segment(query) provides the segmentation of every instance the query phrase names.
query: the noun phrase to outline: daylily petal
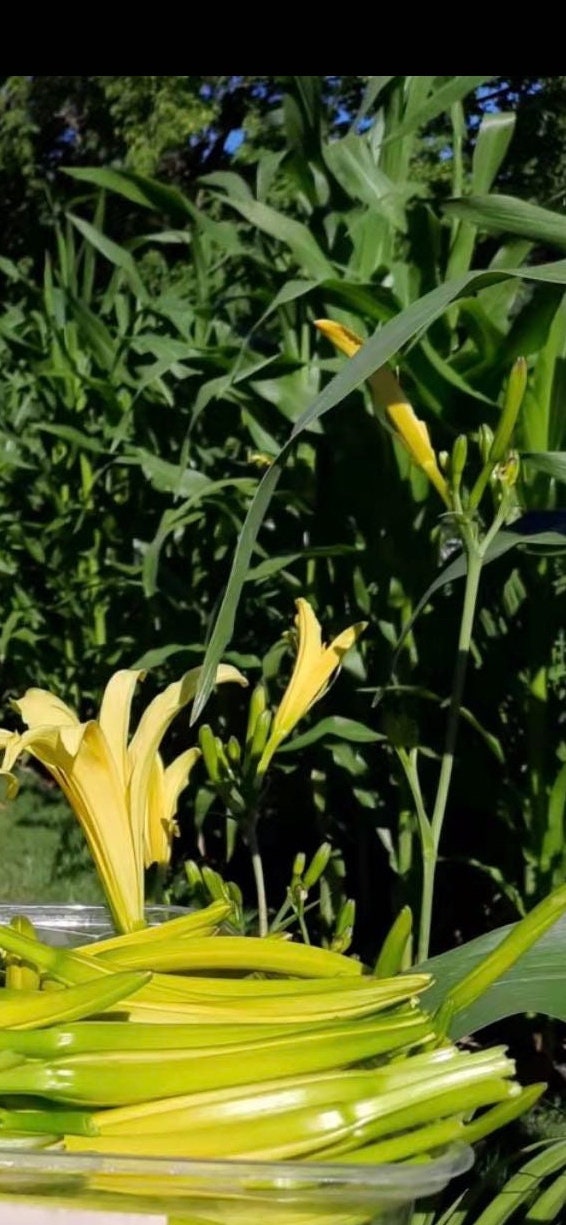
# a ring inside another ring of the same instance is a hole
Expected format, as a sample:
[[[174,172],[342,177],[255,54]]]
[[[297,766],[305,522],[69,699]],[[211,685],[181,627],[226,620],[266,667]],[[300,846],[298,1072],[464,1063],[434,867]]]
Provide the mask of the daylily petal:
[[[5,729],[0,729],[0,749],[5,749],[17,739],[19,739],[19,733]]]
[[[141,718],[128,750],[128,764],[130,781],[129,800],[134,848],[138,870],[141,876],[143,865],[143,850],[145,818],[149,781],[153,762],[163,736],[175,717],[195,697],[201,668],[196,668],[189,671],[177,682],[171,684],[148,705]],[[217,671],[216,683],[235,681],[242,685],[247,685],[247,681],[237,669],[230,665],[220,665]]]
[[[160,755],[156,754],[152,763],[148,781],[146,813],[144,829],[144,867],[148,868],[155,863],[159,865],[169,863],[169,825],[165,816],[164,787],[163,777],[164,773],[164,766]]]
[[[431,443],[426,423],[416,417],[412,408],[406,401],[389,405],[387,411],[399,437],[416,464],[422,468],[444,500],[448,501],[448,489],[446,481],[438,467],[437,458]]]
[[[299,721],[322,695],[332,675],[340,664],[343,657],[351,648],[366,627],[367,622],[357,623],[343,631],[325,648],[321,643],[321,628],[312,608],[304,598],[296,600],[299,643],[294,668],[287,688],[275,715],[268,740],[258,767],[258,773],[263,773],[279,745],[290,733]]]
[[[135,866],[132,835],[125,794],[110,748],[98,724],[93,721],[84,725],[80,748],[74,757],[70,752],[66,760],[61,758],[59,768],[63,777],[61,785],[78,817],[97,866],[108,901],[119,930],[127,931],[143,925],[143,875],[138,873]],[[69,748],[68,728],[61,732],[61,748]]]
[[[133,850],[125,793],[106,739],[97,723],[91,722],[74,725],[32,727],[7,746],[2,769],[7,772],[22,752],[28,751],[50,772],[69,801],[81,825],[97,867],[111,910],[120,930],[129,930],[143,923],[143,882],[133,871]]]
[[[394,427],[397,436],[405,446],[414,462],[423,470],[446,504],[450,506],[448,485],[438,466],[436,455],[432,446],[426,424],[417,417],[393,373],[387,366],[382,366],[368,378],[376,408],[383,409]],[[318,320],[315,325],[332,343],[349,357],[354,356],[365,342],[347,327],[330,320]]]
[[[322,651],[321,628],[313,609],[306,599],[300,597],[296,602],[297,611],[298,647],[293,671],[288,685],[276,713],[270,734],[277,737],[288,734],[286,729],[291,730],[306,711],[314,698],[311,693],[310,680],[313,670],[318,666]]]
[[[115,673],[110,679],[105,688],[99,712],[98,722],[110,748],[124,788],[127,787],[129,774],[128,753],[128,736],[132,698],[138,681],[144,679],[146,675],[144,670],[122,669]]]
[[[66,767],[79,750],[83,737],[85,725],[78,724],[74,726],[40,725],[29,728],[26,732],[15,736],[6,746],[3,763],[3,769],[10,770],[20,755],[25,752],[29,752],[34,756],[50,771]],[[67,734],[66,741],[62,742],[61,736],[64,730]]]
[[[48,691],[38,688],[29,688],[21,699],[12,701],[11,705],[17,710],[25,724],[30,728],[42,725],[59,726],[75,726],[79,724],[79,720],[75,712],[63,701]]]
[[[164,770],[164,797],[166,814],[171,821],[175,815],[179,797],[188,783],[191,771],[201,756],[201,750],[197,747],[192,747],[177,756]]]
[[[165,769],[160,755],[156,754],[149,781],[144,843],[144,859],[146,868],[154,863],[165,866],[171,861],[171,843],[175,827],[174,820],[179,796],[189,781],[189,776],[193,766],[200,756],[200,750],[194,747],[181,754]]]
[[[1,797],[3,801],[10,801],[17,796],[19,789],[19,784],[18,779],[10,772],[0,768],[0,785],[2,788],[2,795]]]
[[[335,346],[349,357],[354,356],[363,345],[365,341],[350,329],[343,325],[328,319],[315,320],[315,327],[325,335]]]
[[[29,752],[41,762],[60,786],[83,828],[114,919],[119,930],[128,931],[143,926],[144,878],[144,848],[148,862],[169,862],[174,816],[179,795],[200,752],[195,748],[185,751],[165,770],[158,753],[160,741],[176,714],[195,696],[200,670],[196,668],[157,697],[148,707],[128,748],[127,743],[131,704],[135,686],[144,672],[124,669],[116,673],[107,684],[98,720],[82,723],[68,706],[46,690],[30,689],[13,705],[29,728],[21,734],[0,728],[0,749],[4,750],[0,772],[9,796],[18,788],[11,768],[22,753]],[[232,680],[246,686],[247,682],[237,669],[223,664],[217,671],[217,683]]]

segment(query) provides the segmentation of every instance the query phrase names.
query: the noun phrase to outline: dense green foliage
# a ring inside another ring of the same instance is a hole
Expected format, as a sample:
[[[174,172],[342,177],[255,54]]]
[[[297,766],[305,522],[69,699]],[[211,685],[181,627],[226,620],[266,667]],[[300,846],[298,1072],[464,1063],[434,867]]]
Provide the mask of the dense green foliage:
[[[563,217],[491,193],[494,185],[552,205],[552,187],[541,196],[516,180],[517,140],[512,112],[486,110],[476,86],[530,107],[534,93],[491,78],[273,78],[208,81],[206,78],[5,78],[1,96],[0,156],[12,224],[2,254],[0,495],[2,620],[0,650],[4,699],[33,684],[52,689],[89,714],[112,670],[144,661],[162,681],[199,662],[225,587],[238,535],[260,475],[330,376],[344,365],[312,325],[326,315],[368,335],[438,285],[471,269],[518,267],[559,255],[565,246]],[[402,901],[418,896],[420,884],[414,817],[394,745],[422,744],[428,787],[441,749],[459,616],[459,584],[442,588],[406,637],[391,678],[395,645],[450,547],[451,531],[433,490],[371,413],[362,388],[301,436],[264,522],[227,657],[279,694],[290,669],[287,636],[297,595],[310,598],[328,635],[359,619],[372,624],[329,694],[320,718],[338,715],[365,725],[364,734],[337,723],[323,724],[296,759],[291,751],[274,770],[258,830],[274,907],[283,899],[296,851],[312,852],[326,836],[334,845],[325,900],[330,917],[345,894],[357,898],[357,948],[372,951]],[[451,943],[456,929],[469,935],[528,906],[564,877],[562,838],[565,792],[563,562],[526,550],[509,554],[484,572],[466,704],[477,723],[463,722],[443,850],[451,874],[440,872],[436,943]],[[564,450],[563,398],[566,333],[563,286],[514,279],[471,291],[397,356],[404,389],[429,423],[436,451],[449,450],[456,435],[496,421],[510,364],[522,352],[529,361],[528,403],[517,442],[527,453]],[[204,851],[212,866],[225,870],[224,816],[197,770],[182,809],[178,859]],[[556,463],[523,461],[516,511],[559,508],[562,496]],[[212,712],[221,730],[239,729],[246,715],[238,696],[221,694]],[[227,872],[249,890],[248,864],[237,845]],[[236,127],[249,136],[231,161],[223,143]],[[174,734],[186,744],[186,722]]]

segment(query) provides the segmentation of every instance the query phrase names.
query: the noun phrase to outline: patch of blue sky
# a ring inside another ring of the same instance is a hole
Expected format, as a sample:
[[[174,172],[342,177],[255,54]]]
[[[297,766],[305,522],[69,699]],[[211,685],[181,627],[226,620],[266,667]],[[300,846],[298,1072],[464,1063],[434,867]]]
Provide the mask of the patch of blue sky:
[[[236,128],[229,132],[222,147],[227,154],[232,155],[240,148],[245,139],[245,133],[243,128]]]

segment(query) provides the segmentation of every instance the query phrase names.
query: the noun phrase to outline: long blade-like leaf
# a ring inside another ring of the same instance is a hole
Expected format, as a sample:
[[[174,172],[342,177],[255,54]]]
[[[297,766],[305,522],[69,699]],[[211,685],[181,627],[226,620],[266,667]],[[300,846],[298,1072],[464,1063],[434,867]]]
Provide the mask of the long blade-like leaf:
[[[300,222],[288,217],[269,206],[252,199],[246,200],[239,197],[222,195],[222,201],[237,211],[254,226],[288,246],[297,260],[311,276],[318,278],[332,277],[334,270],[308,228]]]
[[[555,452],[526,452],[522,454],[521,458],[523,462],[532,467],[561,482],[566,482],[566,451]]]
[[[423,126],[437,116],[450,109],[452,105],[493,77],[486,76],[455,76],[429,96],[420,109],[414,113],[398,126],[387,140],[397,139]]]
[[[225,595],[212,634],[201,673],[199,688],[193,707],[191,723],[201,715],[212,689],[218,664],[232,635],[238,604],[257,536],[286,461],[295,441],[311,424],[333,408],[400,350],[409,340],[423,332],[457,299],[476,290],[496,283],[507,276],[566,284],[566,260],[536,268],[495,272],[469,273],[431,291],[389,322],[360,349],[318,395],[296,422],[287,441],[281,449],[259,485],[240,534]]]
[[[548,244],[562,249],[566,248],[566,217],[526,201],[505,195],[473,195],[466,198],[450,200],[444,206],[444,211],[451,215],[472,222],[478,227],[491,233],[500,233],[513,234],[533,241],[539,244]]]
[[[125,273],[134,292],[141,298],[145,298],[146,292],[132,256],[126,249],[110,239],[92,224],[72,213],[68,213],[68,218],[85,239],[108,260]]]
[[[466,1009],[456,1015],[451,1026],[451,1035],[455,1040],[506,1017],[527,1012],[542,1013],[566,1022],[566,992],[564,984],[564,950],[566,938],[566,916],[561,918],[498,980],[477,1000]],[[496,930],[429,960],[418,969],[433,974],[434,983],[422,999],[427,1008],[434,1009],[440,1005],[452,988],[459,982],[493,950],[514,927],[510,925]]]
[[[64,168],[64,173],[77,180],[89,183],[96,187],[110,190],[133,202],[148,208],[171,215],[181,223],[186,222],[190,209],[189,204],[180,191],[147,177],[130,172],[104,167]]]

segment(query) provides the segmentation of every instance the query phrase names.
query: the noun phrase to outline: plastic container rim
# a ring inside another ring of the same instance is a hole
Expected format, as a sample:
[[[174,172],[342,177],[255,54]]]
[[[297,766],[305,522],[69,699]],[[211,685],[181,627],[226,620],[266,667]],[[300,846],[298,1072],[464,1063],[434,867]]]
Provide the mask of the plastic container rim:
[[[0,1143],[0,1173],[13,1172],[18,1175],[94,1176],[115,1175],[132,1177],[187,1179],[195,1189],[210,1187],[220,1194],[236,1190],[266,1192],[305,1191],[346,1192],[350,1200],[357,1190],[364,1199],[370,1193],[397,1200],[411,1200],[433,1194],[454,1178],[470,1169],[474,1159],[472,1149],[465,1145],[455,1145],[438,1158],[423,1164],[392,1163],[373,1166],[323,1163],[218,1161],[199,1161],[164,1158],[108,1157],[87,1153],[76,1155],[53,1151],[27,1152],[20,1149],[3,1149]]]

